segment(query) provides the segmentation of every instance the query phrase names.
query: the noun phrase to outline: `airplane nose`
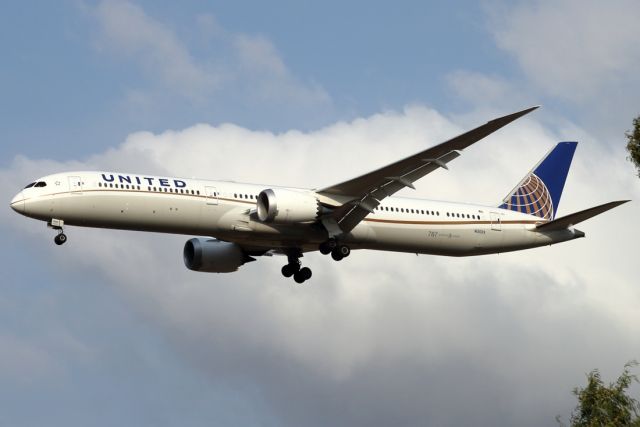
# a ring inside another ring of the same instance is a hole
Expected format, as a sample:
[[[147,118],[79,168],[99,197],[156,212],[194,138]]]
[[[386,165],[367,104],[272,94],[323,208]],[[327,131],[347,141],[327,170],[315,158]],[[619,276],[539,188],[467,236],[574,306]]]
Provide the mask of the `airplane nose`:
[[[24,199],[22,192],[20,192],[11,200],[10,207],[15,211],[21,214],[25,212]]]

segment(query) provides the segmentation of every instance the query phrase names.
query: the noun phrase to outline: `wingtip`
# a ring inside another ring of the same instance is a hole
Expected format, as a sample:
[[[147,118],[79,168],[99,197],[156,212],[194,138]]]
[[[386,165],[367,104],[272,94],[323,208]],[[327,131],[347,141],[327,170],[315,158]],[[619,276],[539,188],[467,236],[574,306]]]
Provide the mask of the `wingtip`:
[[[525,115],[541,107],[541,105],[536,105],[529,107],[515,113],[512,114],[520,116]]]
[[[488,123],[494,122],[495,123],[501,123],[502,126],[515,120],[541,107],[537,105],[506,115],[492,120]]]

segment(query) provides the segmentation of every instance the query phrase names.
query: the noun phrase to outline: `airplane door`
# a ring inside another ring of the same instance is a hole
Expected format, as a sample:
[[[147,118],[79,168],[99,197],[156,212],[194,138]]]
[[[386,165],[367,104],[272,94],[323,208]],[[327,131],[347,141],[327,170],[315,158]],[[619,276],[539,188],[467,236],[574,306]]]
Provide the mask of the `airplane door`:
[[[491,230],[497,231],[501,231],[501,219],[499,214],[491,211],[490,216],[491,226]]]
[[[69,176],[68,179],[69,184],[69,188],[72,193],[81,193],[82,191],[82,184],[81,177],[77,176]]]
[[[218,194],[216,190],[216,187],[207,186],[205,187],[206,203],[208,205],[218,205]]]

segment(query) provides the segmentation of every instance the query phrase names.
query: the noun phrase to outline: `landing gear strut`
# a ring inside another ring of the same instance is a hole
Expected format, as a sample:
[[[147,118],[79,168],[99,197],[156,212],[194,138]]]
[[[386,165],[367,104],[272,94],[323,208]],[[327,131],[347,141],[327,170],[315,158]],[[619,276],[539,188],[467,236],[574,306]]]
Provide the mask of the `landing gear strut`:
[[[301,267],[301,263],[299,259],[301,256],[301,252],[296,252],[288,255],[288,264],[282,267],[281,271],[284,277],[289,277],[293,276],[294,280],[298,283],[302,283],[311,278],[312,276],[312,272],[310,268],[306,267]]]
[[[47,225],[51,228],[58,231],[58,234],[54,237],[54,241],[56,245],[60,245],[64,244],[67,240],[67,236],[65,235],[63,231],[63,227],[64,223],[63,220],[55,219],[50,220]]]
[[[320,252],[325,255],[330,254],[334,260],[339,261],[346,257],[350,255],[350,250],[349,246],[343,244],[339,244],[334,238],[330,238],[330,239],[320,244],[319,247]]]

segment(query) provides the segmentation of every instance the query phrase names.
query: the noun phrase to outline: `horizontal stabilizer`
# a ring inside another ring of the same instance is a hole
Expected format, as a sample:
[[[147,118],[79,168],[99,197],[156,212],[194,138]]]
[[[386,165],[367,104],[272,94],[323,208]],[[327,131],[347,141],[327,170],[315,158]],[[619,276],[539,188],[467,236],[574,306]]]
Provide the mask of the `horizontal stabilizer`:
[[[611,202],[571,214],[537,226],[536,231],[550,231],[566,229],[581,222],[614,208],[629,201],[630,200],[623,200],[621,201],[617,201]]]

